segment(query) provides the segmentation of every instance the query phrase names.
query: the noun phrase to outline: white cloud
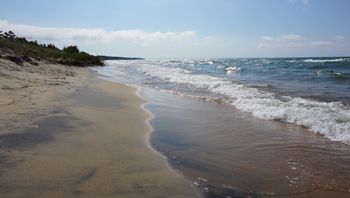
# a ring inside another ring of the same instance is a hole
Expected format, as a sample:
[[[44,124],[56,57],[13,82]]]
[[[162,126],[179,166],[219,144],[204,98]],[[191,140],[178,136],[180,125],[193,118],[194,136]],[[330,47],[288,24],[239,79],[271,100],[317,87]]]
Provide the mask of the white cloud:
[[[341,36],[334,36],[334,37],[330,39],[320,40],[316,40],[305,38],[304,36],[297,34],[287,34],[279,36],[272,37],[274,36],[262,36],[258,39],[257,46],[259,48],[285,49],[297,48],[301,49],[302,48],[306,49],[309,48],[309,49],[319,47],[327,47],[340,48],[344,48],[344,46],[349,46],[349,43],[345,37]]]
[[[343,36],[339,36],[339,35],[335,37],[335,40],[338,41],[344,41],[345,39],[345,37]]]
[[[311,45],[318,46],[328,46],[332,44],[334,44],[330,41],[313,41],[312,40]]]
[[[279,37],[263,36],[259,39],[264,42],[289,42],[302,41],[306,39],[302,36],[297,34],[284,34],[286,35],[277,36]]]
[[[283,35],[279,38],[282,40],[288,42],[302,41],[306,39],[303,37],[303,36],[295,34],[286,34],[288,35]]]
[[[18,24],[12,24],[4,20],[0,20],[0,29],[6,31],[11,30],[20,36],[24,36],[29,37],[33,39],[49,41],[69,41],[73,40],[86,41],[126,40],[136,42],[140,42],[144,43],[148,42],[167,41],[176,41],[190,39],[197,36],[197,33],[194,31],[170,32],[149,32],[137,29],[127,30],[123,30],[107,31],[100,28],[95,29],[77,28],[70,28],[48,27],[43,27],[30,25]]]
[[[317,39],[307,38],[302,35],[298,34],[287,34],[279,36],[262,36],[257,39],[256,48],[262,53],[267,52],[276,56],[312,56],[320,56],[324,55],[331,56],[348,55],[350,51],[350,42],[345,37],[341,36],[336,36],[326,39]]]
[[[78,45],[81,50],[96,54],[102,54],[124,56],[157,57],[188,57],[221,56],[224,50],[222,47],[224,42],[220,39],[209,35],[202,35],[194,31],[147,31],[139,29],[114,30],[108,31],[101,28],[76,28],[50,27],[22,24],[13,23],[0,19],[0,30],[7,31],[11,30],[18,36],[24,37],[44,43],[54,43],[57,47],[63,47],[69,45]]]
[[[303,36],[296,34],[286,34],[284,35],[283,35],[275,37],[267,36],[263,36],[259,38],[258,47],[261,48],[278,48],[284,46],[298,45],[299,44],[307,40]]]
[[[305,5],[310,3],[310,0],[288,0],[288,4],[289,3],[295,4],[293,3],[299,3],[299,2]]]

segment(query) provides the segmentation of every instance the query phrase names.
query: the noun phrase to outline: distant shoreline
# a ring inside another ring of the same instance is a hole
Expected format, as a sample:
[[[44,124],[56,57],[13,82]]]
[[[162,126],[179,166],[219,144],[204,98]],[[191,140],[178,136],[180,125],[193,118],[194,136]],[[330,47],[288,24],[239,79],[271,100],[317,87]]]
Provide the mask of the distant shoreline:
[[[101,61],[108,60],[144,60],[144,58],[138,57],[129,57],[113,56],[98,55],[95,57],[98,57]]]
[[[48,44],[42,43],[38,43],[38,41],[33,41],[24,37],[20,37],[16,36],[14,32],[10,31],[8,32],[4,32],[0,30],[0,57],[13,61],[17,64],[21,65],[25,62],[31,63],[36,65],[38,61],[42,60],[46,60],[51,63],[55,63],[72,66],[78,66],[82,67],[89,66],[93,66],[97,65],[102,66],[104,65],[103,61],[108,60],[143,60],[143,58],[137,57],[108,56],[104,55],[92,55],[78,49],[78,46],[67,46],[62,49],[57,48],[54,44],[50,43]]]

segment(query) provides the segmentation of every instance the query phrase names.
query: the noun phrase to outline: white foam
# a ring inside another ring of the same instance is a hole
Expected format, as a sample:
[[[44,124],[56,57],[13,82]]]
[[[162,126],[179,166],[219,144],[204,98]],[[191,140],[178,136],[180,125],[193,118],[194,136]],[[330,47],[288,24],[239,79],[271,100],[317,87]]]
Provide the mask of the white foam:
[[[237,72],[241,70],[241,68],[235,66],[233,67],[229,67],[225,68],[225,70],[227,74],[231,74]]]
[[[319,63],[334,62],[343,62],[347,60],[348,59],[342,58],[337,58],[335,59],[306,59],[302,61],[304,62],[315,63]]]
[[[281,98],[276,98],[274,94],[266,91],[262,91],[255,88],[249,87],[220,78],[201,74],[192,74],[189,70],[171,67],[165,67],[154,62],[140,61],[141,62],[125,63],[119,64],[120,67],[129,67],[129,69],[135,70],[151,77],[157,77],[169,82],[175,83],[186,84],[199,88],[206,88],[210,91],[224,96],[230,100],[228,102],[241,111],[250,113],[257,118],[269,120],[279,120],[285,122],[303,126],[316,133],[321,134],[333,141],[340,141],[344,143],[350,144],[350,108],[339,102],[320,102],[302,98],[285,96]],[[114,64],[112,61],[108,64]]]

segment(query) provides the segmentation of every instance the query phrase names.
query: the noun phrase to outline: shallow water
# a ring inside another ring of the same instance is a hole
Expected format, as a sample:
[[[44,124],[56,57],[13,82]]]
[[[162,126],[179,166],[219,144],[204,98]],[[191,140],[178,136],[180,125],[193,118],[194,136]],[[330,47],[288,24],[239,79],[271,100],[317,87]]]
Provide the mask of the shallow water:
[[[204,192],[209,197],[224,197],[228,196],[239,197],[251,196],[256,197],[272,196],[283,197],[350,197],[347,193],[350,189],[350,146],[337,142],[332,142],[321,136],[309,132],[306,128],[274,121],[268,121],[257,119],[248,114],[239,112],[230,105],[210,103],[166,93],[151,89],[145,89],[140,93],[151,102],[146,106],[155,116],[151,123],[154,129],[151,139],[152,145],[159,151],[168,157],[171,165],[180,171]]]
[[[96,70],[110,79],[143,86],[159,88],[177,94],[200,98],[207,101],[224,102],[243,112],[249,113],[256,118],[267,120],[275,120],[305,127],[312,132],[323,135],[333,141],[341,141],[346,144],[350,144],[350,70],[350,58],[329,58],[280,58],[270,59],[266,58],[234,59],[206,59],[184,60],[165,60],[107,61],[107,66]]]

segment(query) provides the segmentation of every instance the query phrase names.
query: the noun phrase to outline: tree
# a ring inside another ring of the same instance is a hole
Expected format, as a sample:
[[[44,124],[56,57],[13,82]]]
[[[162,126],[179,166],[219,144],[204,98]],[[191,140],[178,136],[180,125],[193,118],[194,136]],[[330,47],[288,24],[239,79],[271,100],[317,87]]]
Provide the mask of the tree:
[[[14,40],[16,37],[17,36],[13,33],[15,32],[9,31],[4,33],[4,37],[9,39]]]
[[[19,42],[27,43],[28,42],[25,37],[19,37],[15,40],[21,41]]]
[[[77,46],[67,46],[69,47],[64,47],[63,51],[67,53],[79,53],[79,50]]]
[[[54,49],[59,49],[53,44],[51,43],[47,45],[47,48]]]
[[[35,41],[30,41],[30,43],[34,45],[39,46],[39,44],[37,40],[33,40]]]

